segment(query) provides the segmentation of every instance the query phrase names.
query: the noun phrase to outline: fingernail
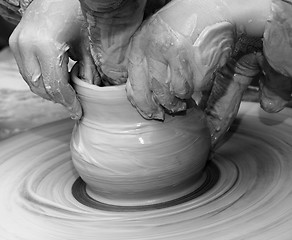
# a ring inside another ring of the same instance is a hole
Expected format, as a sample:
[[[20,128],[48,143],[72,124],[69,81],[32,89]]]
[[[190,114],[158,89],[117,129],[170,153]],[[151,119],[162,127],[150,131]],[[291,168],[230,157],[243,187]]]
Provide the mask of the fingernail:
[[[76,120],[80,119],[82,115],[82,109],[80,104],[77,98],[75,98],[73,103],[72,103],[71,107],[67,108],[69,109],[71,119]]]
[[[78,111],[79,110],[75,111],[69,110],[70,112],[70,118],[73,120],[79,120],[81,118],[82,114],[82,110],[81,109]]]
[[[183,111],[185,111],[187,109],[187,105],[186,102],[180,102],[180,104],[178,104],[177,112],[178,110],[178,112]]]
[[[81,118],[77,115],[72,113],[71,112],[70,117],[72,120],[77,120]]]
[[[165,111],[159,111],[157,112],[153,114],[152,113],[152,118],[158,120],[164,120],[165,117],[164,112]]]
[[[34,87],[39,87],[40,83],[41,74],[36,74],[38,75],[34,74],[32,77],[31,82]]]

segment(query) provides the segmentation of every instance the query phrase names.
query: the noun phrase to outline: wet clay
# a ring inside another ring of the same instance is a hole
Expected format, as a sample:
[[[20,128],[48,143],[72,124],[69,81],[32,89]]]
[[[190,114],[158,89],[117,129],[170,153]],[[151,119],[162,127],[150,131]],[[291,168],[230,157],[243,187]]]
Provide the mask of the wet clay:
[[[174,115],[167,115],[164,121],[146,120],[132,106],[126,97],[125,85],[101,87],[89,84],[77,78],[78,64],[72,70],[73,85],[83,109],[83,117],[77,122],[73,131],[71,142],[72,159],[75,166],[82,179],[87,183],[90,194],[101,201],[109,204],[129,206],[151,205],[175,199],[194,191],[203,180],[202,175],[209,154],[211,143],[211,137],[207,124],[207,120],[202,110],[197,107],[193,101],[189,102],[186,112]]]
[[[239,115],[230,129],[230,133],[225,142],[216,152],[208,165],[212,173],[204,173],[210,177],[214,176],[215,182],[200,195],[173,205],[155,209],[141,209],[132,211],[102,207],[89,207],[76,200],[72,193],[72,188],[75,182],[79,179],[71,160],[69,146],[73,124],[72,120],[64,120],[45,125],[4,141],[0,145],[0,190],[0,238],[4,240],[13,239],[33,240],[46,239],[51,240],[72,239],[140,239],[222,239],[226,240],[237,239],[289,239],[292,234],[292,209],[291,205],[292,199],[291,189],[292,173],[292,163],[290,157],[292,153],[291,116],[292,112],[289,108],[276,115],[264,113],[257,104],[247,103],[242,103]]]

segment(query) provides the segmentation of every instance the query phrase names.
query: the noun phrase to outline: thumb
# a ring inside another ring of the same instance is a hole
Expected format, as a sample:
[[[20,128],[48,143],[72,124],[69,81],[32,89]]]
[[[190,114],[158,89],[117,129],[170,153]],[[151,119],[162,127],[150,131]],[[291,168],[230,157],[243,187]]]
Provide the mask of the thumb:
[[[278,112],[282,110],[289,102],[291,98],[292,86],[292,81],[291,77],[287,77],[276,71],[271,66],[268,62],[265,57],[260,58],[260,63],[263,73],[260,79],[260,103],[262,108],[267,112]]]
[[[97,85],[101,85],[101,78],[98,70],[94,62],[93,58],[91,54],[90,49],[88,34],[85,30],[86,29],[82,29],[81,32],[81,37],[77,39],[73,42],[71,43],[71,47],[69,51],[70,56],[72,59],[72,52],[73,54],[73,59],[79,63],[79,70],[78,74],[79,76],[82,80],[91,84]]]
[[[37,54],[41,68],[43,85],[44,85],[46,91],[52,100],[63,105],[67,108],[71,115],[72,119],[77,119],[81,118],[82,112],[81,106],[78,100],[75,92],[73,88],[69,83],[68,62],[69,58],[67,52],[69,48],[67,44],[51,43],[53,44],[43,46],[40,44],[38,45]],[[46,51],[42,50],[46,48]]]
[[[205,110],[207,117],[209,128],[211,133],[212,145],[213,147],[218,146],[219,140],[221,140],[224,135],[228,130],[236,116],[237,115],[241,100],[244,92],[252,80],[259,72],[259,67],[257,61],[256,54],[252,53],[244,56],[237,61],[232,59],[221,69],[217,72],[215,77],[214,84],[212,88],[210,96],[208,100],[206,109]]]

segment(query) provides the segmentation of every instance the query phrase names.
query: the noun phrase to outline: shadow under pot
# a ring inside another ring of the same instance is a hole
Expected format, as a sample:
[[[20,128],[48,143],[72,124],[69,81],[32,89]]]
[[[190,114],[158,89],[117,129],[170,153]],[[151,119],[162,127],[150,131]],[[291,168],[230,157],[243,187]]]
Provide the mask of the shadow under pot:
[[[190,193],[198,188],[204,180],[203,170],[206,164],[210,147],[210,135],[204,114],[192,102],[185,113],[174,116],[166,115],[165,121],[149,120],[144,119],[128,101],[124,85],[101,87],[87,83],[78,78],[78,65],[75,65],[71,73],[73,86],[81,103],[83,110],[83,117],[77,121],[72,134],[71,143],[71,151],[73,163],[77,171],[86,184],[86,190],[89,196],[96,200],[110,205],[127,206],[139,206],[157,204],[177,199]]]

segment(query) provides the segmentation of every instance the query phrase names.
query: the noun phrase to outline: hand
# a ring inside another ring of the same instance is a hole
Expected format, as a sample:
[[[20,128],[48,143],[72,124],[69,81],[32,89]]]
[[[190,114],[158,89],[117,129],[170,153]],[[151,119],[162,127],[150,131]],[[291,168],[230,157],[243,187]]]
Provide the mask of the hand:
[[[260,64],[263,70],[263,74],[261,78],[260,88],[261,92],[260,97],[260,102],[263,109],[268,112],[278,112],[284,108],[288,104],[291,99],[292,87],[292,60],[291,62],[292,50],[291,38],[292,30],[292,1],[273,0],[271,4],[271,13],[267,22],[264,33],[263,46],[264,58],[260,59]]]
[[[265,57],[260,53],[247,53],[238,59],[233,56],[234,45],[240,34],[262,36],[265,23],[264,16],[267,20],[268,10],[263,17],[261,9],[269,9],[270,1],[261,1],[262,6],[255,9],[254,3],[250,5],[253,11],[247,8],[241,9],[238,1],[238,7],[235,0],[230,2],[234,5],[226,4],[219,6],[210,1],[178,1],[174,0],[143,24],[140,30],[133,36],[129,58],[129,76],[127,84],[127,90],[128,98],[145,119],[164,119],[165,112],[173,113],[185,110],[185,100],[193,97],[206,113],[212,137],[213,147],[219,141],[230,126],[237,114],[241,99],[244,92],[250,83],[256,76],[269,67],[266,63]],[[288,86],[287,80],[284,84],[274,84],[277,80],[283,83],[284,79],[279,77],[271,81],[272,71],[265,71],[266,75],[262,76],[263,93],[270,86],[274,86],[279,89],[279,86]],[[255,22],[255,26],[242,25],[249,22],[244,18],[251,19]],[[223,7],[232,6],[234,15]]]
[[[99,71],[103,84],[108,85],[108,84],[115,85],[121,84],[127,82],[127,54],[129,42],[131,37],[142,22],[145,5],[147,0],[80,0],[82,10],[88,25],[90,41],[90,52]]]
[[[186,106],[186,100],[192,97],[194,93],[197,95],[203,91],[209,90],[212,86],[212,74],[219,68],[225,65],[232,52],[234,43],[235,34],[235,30],[232,24],[222,21],[225,16],[218,14],[213,16],[215,17],[210,19],[211,12],[207,9],[212,9],[214,2],[210,1],[202,6],[199,2],[183,1],[173,1],[143,24],[139,32],[135,34],[132,40],[129,58],[127,90],[128,98],[145,119],[159,119],[163,120],[165,112],[173,113],[185,110]],[[200,9],[198,16],[194,14],[193,9]]]
[[[68,0],[53,1],[47,0],[34,0],[30,5],[24,14],[20,22],[14,31],[10,38],[10,45],[16,59],[21,74],[33,92],[42,97],[48,100],[63,104],[69,111],[72,117],[77,119],[81,117],[82,113],[81,107],[76,97],[75,92],[69,83],[68,65],[68,52],[72,52],[78,58],[85,57],[80,55],[86,55],[85,51],[75,50],[79,47],[81,35],[80,29],[83,23],[83,19],[78,0]],[[86,58],[85,62],[88,62],[88,57]]]

